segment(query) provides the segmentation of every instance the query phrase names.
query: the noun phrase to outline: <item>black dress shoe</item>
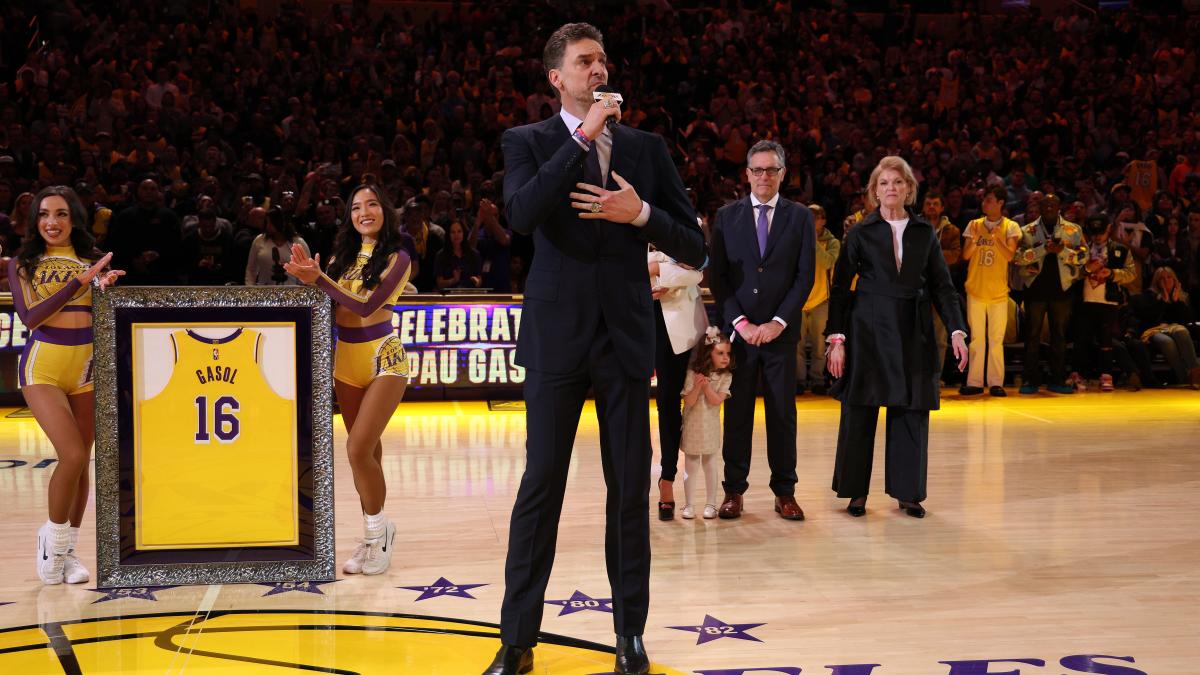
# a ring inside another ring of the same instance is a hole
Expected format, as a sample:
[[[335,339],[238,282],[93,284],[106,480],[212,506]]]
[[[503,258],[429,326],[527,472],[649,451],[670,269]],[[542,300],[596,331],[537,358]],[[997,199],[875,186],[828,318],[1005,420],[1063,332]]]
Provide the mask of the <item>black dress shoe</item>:
[[[507,645],[502,645],[491,665],[481,675],[520,675],[531,672],[533,668],[533,647],[526,648]]]
[[[899,508],[904,511],[909,516],[916,518],[924,518],[926,514],[926,510],[918,503],[899,501]]]
[[[849,514],[854,517],[860,517],[864,516],[866,512],[865,508],[866,498],[860,498],[852,499],[846,509]]]
[[[989,390],[989,394],[994,397],[1005,397],[1007,396],[1006,392],[1004,388],[1000,386],[992,386]]]
[[[642,636],[617,636],[616,647],[615,671],[616,675],[648,675],[650,663],[646,653]]]
[[[660,501],[658,503],[658,518],[663,521],[669,521],[674,518],[675,506],[675,501],[666,502]]]

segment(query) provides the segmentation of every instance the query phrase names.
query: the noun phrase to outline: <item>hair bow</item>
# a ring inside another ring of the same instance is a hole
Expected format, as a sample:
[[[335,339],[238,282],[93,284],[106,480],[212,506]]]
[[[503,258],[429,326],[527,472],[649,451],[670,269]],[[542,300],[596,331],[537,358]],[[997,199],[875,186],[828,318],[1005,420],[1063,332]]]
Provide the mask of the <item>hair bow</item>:
[[[706,330],[705,344],[714,344],[722,340],[723,336],[719,328],[715,326],[709,326]]]

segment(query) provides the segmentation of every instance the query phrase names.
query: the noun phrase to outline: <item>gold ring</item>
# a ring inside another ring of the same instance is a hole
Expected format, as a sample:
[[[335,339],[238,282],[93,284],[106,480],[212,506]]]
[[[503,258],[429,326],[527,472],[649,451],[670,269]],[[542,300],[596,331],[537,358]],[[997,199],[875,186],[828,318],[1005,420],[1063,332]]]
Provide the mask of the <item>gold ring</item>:
[[[601,212],[602,208],[602,204],[599,202],[592,202],[589,210],[593,213],[597,213]]]
[[[616,106],[615,102],[611,99],[605,99],[604,106],[606,109],[610,109]]]

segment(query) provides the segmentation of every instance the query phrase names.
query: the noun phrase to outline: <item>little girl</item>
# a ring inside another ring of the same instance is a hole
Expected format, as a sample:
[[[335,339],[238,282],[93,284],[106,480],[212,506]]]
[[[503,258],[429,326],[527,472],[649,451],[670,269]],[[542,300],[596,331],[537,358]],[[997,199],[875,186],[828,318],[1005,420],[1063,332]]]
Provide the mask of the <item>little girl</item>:
[[[703,516],[707,520],[717,517],[716,499],[717,469],[714,459],[721,449],[722,437],[720,406],[730,394],[732,361],[730,340],[716,327],[709,327],[702,342],[695,347],[682,393],[683,401],[681,450],[685,455],[685,504],[680,515],[686,519],[694,519],[693,498],[693,482],[702,464],[705,474],[706,498]]]

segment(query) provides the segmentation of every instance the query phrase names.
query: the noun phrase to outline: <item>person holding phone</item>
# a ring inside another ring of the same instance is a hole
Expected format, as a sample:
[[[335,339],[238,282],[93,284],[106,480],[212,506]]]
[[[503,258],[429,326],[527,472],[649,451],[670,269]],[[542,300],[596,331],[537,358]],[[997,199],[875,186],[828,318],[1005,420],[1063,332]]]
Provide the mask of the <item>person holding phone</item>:
[[[1043,379],[1039,360],[1042,327],[1049,315],[1051,357],[1049,391],[1061,394],[1074,394],[1075,388],[1067,384],[1065,376],[1066,333],[1072,305],[1071,288],[1078,279],[1087,256],[1080,227],[1060,217],[1061,199],[1050,193],[1042,201],[1040,217],[1022,228],[1022,236],[1014,262],[1020,269],[1020,275],[1026,286],[1024,297],[1026,324],[1023,383],[1019,390],[1021,394],[1037,394]]]
[[[1098,372],[1100,391],[1113,391],[1114,334],[1119,307],[1124,303],[1126,296],[1125,288],[1135,277],[1135,259],[1129,248],[1110,237],[1112,226],[1106,215],[1095,215],[1085,219],[1084,230],[1087,241],[1087,261],[1084,265],[1081,293],[1082,301],[1078,307],[1074,353],[1077,372],[1085,377]],[[1123,366],[1127,374],[1136,371],[1127,364]]]

